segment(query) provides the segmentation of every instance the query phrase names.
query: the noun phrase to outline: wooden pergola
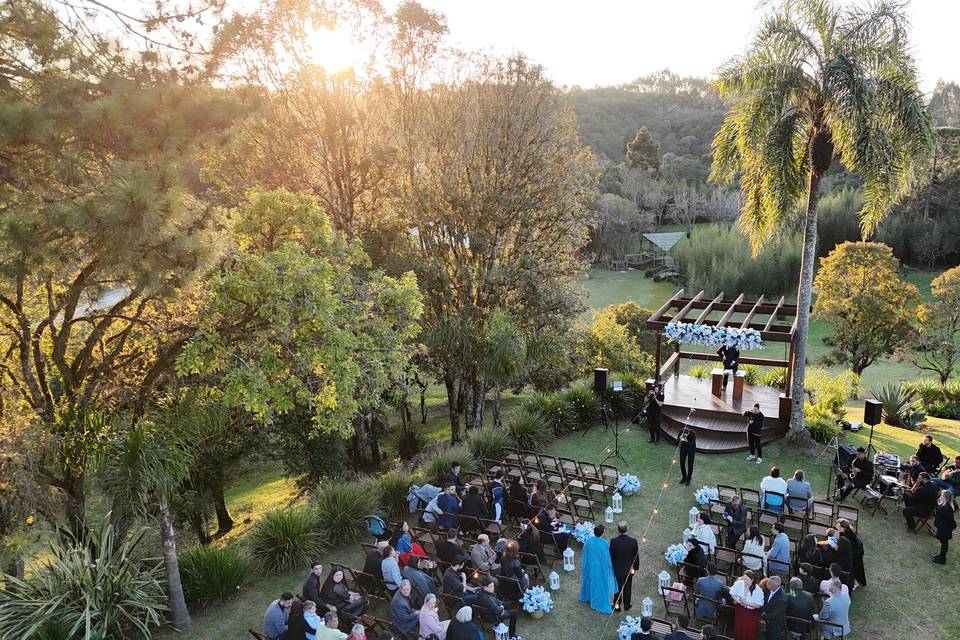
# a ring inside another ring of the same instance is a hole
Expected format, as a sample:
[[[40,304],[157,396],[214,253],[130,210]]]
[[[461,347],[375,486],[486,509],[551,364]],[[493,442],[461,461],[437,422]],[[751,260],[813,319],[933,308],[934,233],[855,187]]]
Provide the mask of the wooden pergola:
[[[745,301],[743,292],[731,301],[724,301],[723,291],[712,299],[705,298],[702,290],[691,297],[684,296],[684,289],[680,289],[647,320],[647,328],[657,329],[655,378],[658,383],[664,374],[673,368],[674,374],[679,375],[681,357],[692,360],[713,361],[718,357],[714,354],[681,350],[681,345],[675,344],[673,353],[664,361],[662,357],[663,329],[670,324],[683,322],[691,324],[718,327],[728,326],[759,331],[764,342],[786,343],[790,346],[787,360],[742,356],[739,363],[787,368],[786,387],[789,393],[793,372],[794,341],[797,325],[797,306],[784,303],[785,299],[782,295],[778,302],[766,301],[762,295],[755,301]],[[737,313],[745,314],[741,320],[731,320]],[[709,318],[714,312],[721,313],[720,318]],[[767,316],[763,322],[757,316]]]

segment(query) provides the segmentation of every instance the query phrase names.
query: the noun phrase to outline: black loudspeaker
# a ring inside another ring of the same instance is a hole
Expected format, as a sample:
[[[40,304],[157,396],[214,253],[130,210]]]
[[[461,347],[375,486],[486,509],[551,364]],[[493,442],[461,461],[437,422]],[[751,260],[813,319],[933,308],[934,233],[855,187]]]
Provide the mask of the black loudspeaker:
[[[605,368],[594,368],[594,392],[598,395],[604,394],[607,388],[607,378],[608,370]]]
[[[838,461],[841,471],[848,473],[851,468],[851,464],[856,455],[856,448],[850,445],[840,445],[838,448]]]
[[[879,401],[871,399],[865,400],[864,415],[864,423],[870,425],[878,425],[881,421],[882,405]]]

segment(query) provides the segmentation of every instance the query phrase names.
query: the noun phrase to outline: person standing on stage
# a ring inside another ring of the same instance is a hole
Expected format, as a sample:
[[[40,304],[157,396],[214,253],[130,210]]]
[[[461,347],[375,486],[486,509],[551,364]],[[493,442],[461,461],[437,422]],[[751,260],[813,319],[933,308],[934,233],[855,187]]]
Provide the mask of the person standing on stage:
[[[747,419],[747,437],[750,450],[750,455],[745,459],[750,460],[756,459],[756,464],[762,464],[762,435],[764,420],[764,416],[760,409],[759,403],[754,403],[752,410],[744,414]]]
[[[734,346],[721,345],[716,352],[722,363],[724,371],[723,382],[723,389],[727,388],[729,372],[736,376],[740,354],[738,349]]]
[[[662,408],[665,401],[665,396],[662,382],[658,382],[648,395],[646,411],[648,426],[650,434],[650,443],[658,443],[660,438],[660,427]]]
[[[688,426],[685,426],[678,437],[680,456],[679,460],[682,475],[681,484],[685,484],[689,486],[691,482],[696,450],[696,434],[694,430]]]
[[[632,607],[632,584],[633,576],[639,568],[639,553],[637,540],[627,534],[628,530],[628,525],[626,521],[621,521],[618,525],[618,535],[610,541],[610,552],[613,569],[618,588],[619,598],[615,603],[615,610],[629,611]]]

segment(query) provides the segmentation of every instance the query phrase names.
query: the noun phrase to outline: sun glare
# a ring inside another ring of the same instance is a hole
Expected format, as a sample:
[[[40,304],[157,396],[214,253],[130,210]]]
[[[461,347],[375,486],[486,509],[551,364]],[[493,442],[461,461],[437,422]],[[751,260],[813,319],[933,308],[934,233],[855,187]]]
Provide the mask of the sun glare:
[[[335,72],[354,67],[362,63],[364,55],[362,48],[347,34],[340,31],[322,28],[315,31],[309,41],[310,57],[314,63],[325,68],[328,72]]]

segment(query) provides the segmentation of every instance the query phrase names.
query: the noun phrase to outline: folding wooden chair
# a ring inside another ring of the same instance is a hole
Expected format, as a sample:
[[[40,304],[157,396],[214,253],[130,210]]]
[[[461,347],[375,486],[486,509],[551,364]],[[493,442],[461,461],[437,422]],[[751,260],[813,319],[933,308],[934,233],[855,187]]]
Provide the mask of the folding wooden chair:
[[[373,622],[370,624],[365,626],[365,632],[370,640],[389,640],[394,634],[389,621],[374,617]]]
[[[837,639],[842,640],[844,639],[843,626],[838,624],[826,621],[818,621],[817,624],[820,629],[832,631],[830,635],[831,639]]]
[[[715,563],[719,567],[726,567],[731,574],[739,574],[740,570],[739,551],[728,547],[717,546],[715,549]]]
[[[582,490],[572,488],[567,492],[570,499],[570,505],[574,515],[579,520],[585,520],[596,521],[596,517],[593,508],[594,503],[586,492]]]
[[[761,508],[761,493],[757,490],[741,487],[740,492],[742,503],[746,506],[750,507],[755,511]]]
[[[825,536],[828,529],[832,528],[832,525],[810,520],[807,524],[807,534],[813,534],[819,536]]]
[[[571,476],[573,480],[578,480],[582,482],[582,475],[578,461],[570,458],[558,457],[562,472],[565,478]]]
[[[717,619],[716,615],[719,609],[721,602],[694,592],[693,597],[693,614],[692,621],[697,623],[706,624],[715,624]],[[711,605],[713,608],[714,616],[701,616],[697,613],[700,603],[705,603]]]
[[[248,629],[249,634],[255,638],[257,640],[268,640],[270,639],[266,636],[252,629]]]
[[[918,516],[916,519],[916,529],[919,530],[924,529],[936,538],[936,532],[932,525],[931,525],[930,521],[934,514],[932,514],[925,516]]]
[[[658,587],[660,591],[664,606],[667,615],[678,615],[683,614],[689,616],[689,605],[686,590],[669,587]]]
[[[687,586],[691,593],[698,579],[706,574],[705,570],[699,566],[681,561],[677,564],[678,570],[678,580]]]
[[[856,529],[859,517],[859,510],[858,508],[845,505],[837,505],[836,515],[837,519],[841,518],[846,519],[850,522],[854,529]]]
[[[511,463],[518,464],[522,458],[520,453],[518,449],[510,447],[504,447],[502,450],[502,462],[507,463]]]
[[[742,551],[738,552],[739,556],[739,560],[741,567],[745,567],[744,558],[747,558],[761,561],[761,567],[764,560],[763,556],[758,556],[754,554],[746,553]]]
[[[763,509],[774,513],[781,514],[785,511],[786,499],[786,495],[782,493],[771,491],[765,491],[763,494],[763,500],[762,507]]]
[[[562,490],[565,486],[562,468],[559,459],[555,456],[544,454],[540,454],[539,458],[541,467],[544,473],[544,479],[550,488],[556,491]]]
[[[790,633],[801,633],[801,640],[811,640],[813,631],[813,624],[812,620],[787,616],[786,618],[788,629],[788,637],[790,637]]]
[[[619,471],[614,467],[609,465],[599,464],[600,470],[603,479],[603,483],[611,494],[614,492],[619,481]]]
[[[354,575],[359,585],[363,586],[364,590],[368,596],[388,603],[392,597],[389,593],[382,581],[371,575],[358,570],[354,570]]]
[[[780,518],[780,514],[766,510],[760,510],[757,522],[762,532],[767,532],[773,523],[779,522]]]
[[[806,518],[801,516],[793,515],[783,515],[781,522],[784,526],[785,532],[792,538],[802,539],[805,534]]]
[[[528,574],[532,581],[538,584],[542,584],[546,582],[546,574],[536,555],[521,552],[519,555],[522,565],[527,569]]]
[[[719,500],[725,503],[729,502],[730,498],[735,496],[739,496],[737,488],[731,485],[717,484],[718,494]]]
[[[674,625],[671,622],[657,618],[650,618],[652,624],[651,631],[656,637],[662,637],[672,633],[675,629]]]
[[[818,500],[814,500],[811,506],[811,512],[808,520],[825,524],[832,525],[834,522],[835,505],[831,502]]]

